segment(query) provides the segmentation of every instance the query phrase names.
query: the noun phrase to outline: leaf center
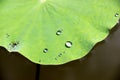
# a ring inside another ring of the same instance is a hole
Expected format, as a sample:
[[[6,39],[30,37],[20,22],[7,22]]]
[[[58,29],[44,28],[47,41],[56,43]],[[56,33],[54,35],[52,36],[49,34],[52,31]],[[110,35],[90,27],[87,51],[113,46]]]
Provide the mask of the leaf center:
[[[45,0],[40,0],[40,3],[45,3],[47,1]]]

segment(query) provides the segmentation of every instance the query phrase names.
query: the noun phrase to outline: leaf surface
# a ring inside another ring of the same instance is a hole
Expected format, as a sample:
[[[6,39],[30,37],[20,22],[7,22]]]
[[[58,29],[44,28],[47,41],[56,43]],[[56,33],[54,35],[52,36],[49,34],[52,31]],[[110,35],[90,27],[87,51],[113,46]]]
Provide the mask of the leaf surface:
[[[46,65],[57,65],[66,63],[70,61],[78,59],[83,57],[92,49],[94,45],[100,41],[101,41],[106,38],[109,33],[109,31],[118,21],[120,17],[119,15],[120,13],[120,0],[0,0],[0,46],[2,46],[9,50],[10,52],[13,51],[18,52],[29,59],[30,60],[35,63]]]

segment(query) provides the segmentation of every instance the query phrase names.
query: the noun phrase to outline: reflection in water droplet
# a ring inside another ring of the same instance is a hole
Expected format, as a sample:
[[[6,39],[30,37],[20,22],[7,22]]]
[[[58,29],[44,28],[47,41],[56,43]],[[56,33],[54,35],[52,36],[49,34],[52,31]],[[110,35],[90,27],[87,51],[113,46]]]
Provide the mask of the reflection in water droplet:
[[[62,34],[62,30],[58,30],[56,33],[56,35],[61,35]]]
[[[67,41],[65,44],[65,45],[67,48],[71,48],[72,46],[72,42],[71,41]]]
[[[116,12],[115,17],[118,17],[120,15],[117,13]]]
[[[48,49],[46,48],[42,51],[45,53],[49,52],[48,51]]]

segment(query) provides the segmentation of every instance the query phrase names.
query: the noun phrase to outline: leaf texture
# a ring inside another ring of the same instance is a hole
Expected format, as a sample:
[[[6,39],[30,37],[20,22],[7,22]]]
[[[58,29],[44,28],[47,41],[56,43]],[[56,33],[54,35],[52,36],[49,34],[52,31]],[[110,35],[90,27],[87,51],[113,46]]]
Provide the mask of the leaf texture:
[[[120,17],[119,15],[120,13],[120,0],[0,0],[0,46],[2,46],[9,50],[10,52],[15,51],[13,52],[18,52],[33,62],[36,63],[44,65],[57,65],[66,63],[70,61],[78,59],[84,57],[93,48],[95,44],[102,40],[106,38],[109,33],[109,31],[118,21]]]

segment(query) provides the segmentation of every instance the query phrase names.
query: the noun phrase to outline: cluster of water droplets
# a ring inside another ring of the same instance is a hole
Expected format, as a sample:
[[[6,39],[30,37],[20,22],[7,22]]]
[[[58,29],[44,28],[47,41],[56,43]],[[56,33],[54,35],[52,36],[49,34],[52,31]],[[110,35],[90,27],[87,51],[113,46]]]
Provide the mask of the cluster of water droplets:
[[[70,41],[66,41],[65,44],[66,49],[67,48],[71,48],[72,46],[72,42]],[[61,30],[57,30],[56,33],[57,36],[60,36],[63,32],[62,28]],[[42,51],[45,53],[49,52],[48,51],[48,48],[46,48]]]
[[[71,48],[73,44],[72,41],[66,41],[64,45],[66,48]],[[57,37],[58,36],[62,35],[63,31],[64,30],[57,30],[56,33]],[[48,49],[46,48],[42,51],[45,53],[49,52],[48,51]],[[62,56],[62,53],[58,54],[58,56],[54,59],[57,60],[57,58]],[[120,15],[117,13],[116,12],[115,17],[118,17]]]
[[[71,48],[73,44],[72,41],[66,41],[64,45],[66,48]],[[9,45],[12,47],[10,48],[15,48],[19,43],[20,42],[11,42]],[[63,30],[61,29],[62,30],[57,30],[56,33],[57,36],[59,36],[63,34]],[[49,51],[48,48],[44,48],[43,51],[43,53],[47,53]],[[115,17],[119,17],[119,14],[117,13],[116,12]],[[56,57],[61,57],[62,55],[62,53],[61,53]],[[46,1],[47,0],[40,0],[41,2],[42,3]],[[11,35],[7,34],[6,34],[7,38]],[[57,58],[54,59],[57,60]],[[38,61],[41,62],[41,61],[42,60]]]

